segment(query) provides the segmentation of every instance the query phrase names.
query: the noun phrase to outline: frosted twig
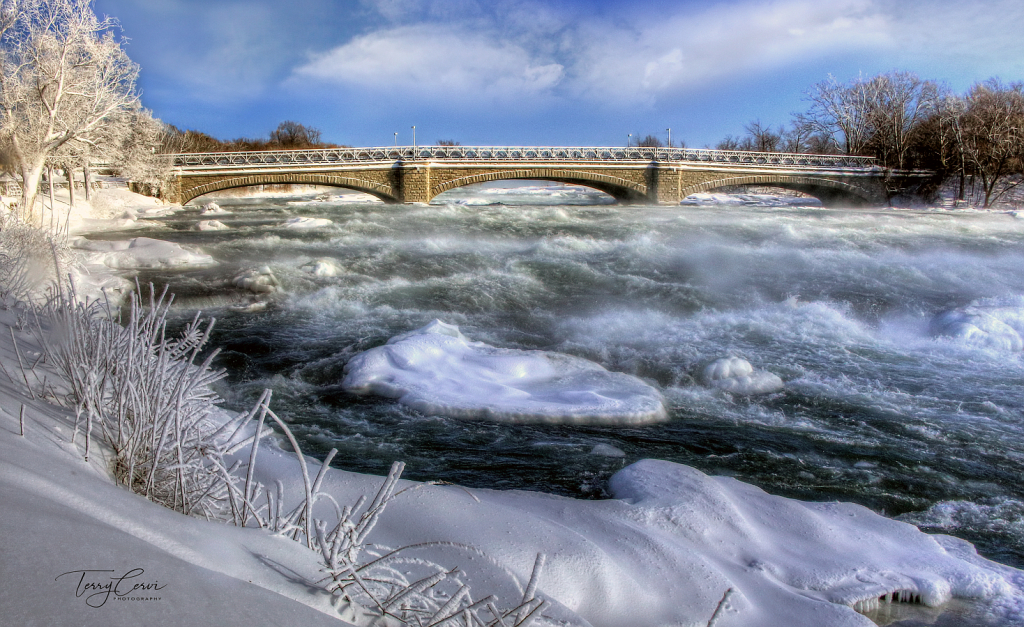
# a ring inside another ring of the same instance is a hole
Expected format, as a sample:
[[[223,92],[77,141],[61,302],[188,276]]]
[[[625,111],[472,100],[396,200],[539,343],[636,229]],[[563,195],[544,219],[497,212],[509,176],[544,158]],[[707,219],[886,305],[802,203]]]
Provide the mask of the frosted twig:
[[[267,411],[269,410],[269,402],[272,392],[270,389],[265,389],[259,399],[250,416],[259,408],[259,416],[256,430],[257,436],[253,440],[249,458],[244,488],[244,492],[246,496],[246,502],[243,506],[241,526],[246,526],[248,511],[248,501],[251,493],[250,489],[255,467],[256,456],[260,439],[258,435],[262,430]]]
[[[22,402],[21,406],[19,418],[20,434],[23,438],[25,434],[24,426],[25,410],[25,406]]]
[[[727,604],[729,598],[735,591],[734,587],[727,589],[708,622],[706,627],[715,627]]]
[[[12,327],[8,327],[19,364],[26,386],[30,398],[34,399],[35,397],[28,380],[20,350]]]

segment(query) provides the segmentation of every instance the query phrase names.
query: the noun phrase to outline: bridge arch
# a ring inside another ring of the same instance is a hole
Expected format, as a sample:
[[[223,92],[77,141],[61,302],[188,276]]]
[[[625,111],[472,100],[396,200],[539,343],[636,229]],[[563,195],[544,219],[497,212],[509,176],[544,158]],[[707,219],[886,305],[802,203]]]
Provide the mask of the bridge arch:
[[[277,184],[321,185],[345,188],[373,195],[387,203],[400,203],[390,187],[373,181],[327,174],[277,173],[279,174],[264,174],[222,179],[181,190],[179,196],[179,203],[183,205],[196,198],[205,194],[226,189],[258,185]]]
[[[647,185],[631,181],[603,173],[563,169],[541,168],[535,169],[501,170],[460,177],[446,181],[432,187],[429,194],[432,198],[446,191],[471,184],[502,180],[542,180],[581,185],[593,188],[606,193],[619,200],[643,200],[647,195]]]
[[[768,185],[805,193],[818,199],[825,205],[852,207],[866,207],[884,204],[884,199],[878,198],[869,191],[850,184],[825,178],[780,174],[778,175],[754,175],[713,180],[689,186],[681,190],[680,197],[684,198],[695,193],[707,192],[719,187],[747,185]]]

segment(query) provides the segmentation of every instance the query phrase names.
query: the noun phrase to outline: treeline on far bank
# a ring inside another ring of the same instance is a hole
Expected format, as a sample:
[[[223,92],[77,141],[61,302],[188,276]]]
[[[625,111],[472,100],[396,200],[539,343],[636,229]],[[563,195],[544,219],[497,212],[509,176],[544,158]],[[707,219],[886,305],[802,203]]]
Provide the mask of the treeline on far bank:
[[[1024,82],[1006,84],[995,78],[976,84],[962,95],[933,81],[923,80],[911,72],[894,71],[868,78],[860,76],[843,84],[831,76],[806,92],[808,110],[793,115],[789,124],[775,127],[756,121],[746,124],[744,136],[728,136],[714,147],[723,150],[861,155],[874,157],[885,169],[917,169],[935,171],[934,187],[953,178],[958,182],[958,196],[961,201],[968,183],[982,186],[984,207],[990,206],[1019,184],[1024,174]]]
[[[321,141],[321,130],[290,120],[280,123],[276,129],[271,131],[268,138],[240,138],[229,140],[221,140],[200,131],[190,130],[181,130],[172,125],[166,125],[162,153],[191,153],[282,150],[317,148],[336,148],[344,146]]]

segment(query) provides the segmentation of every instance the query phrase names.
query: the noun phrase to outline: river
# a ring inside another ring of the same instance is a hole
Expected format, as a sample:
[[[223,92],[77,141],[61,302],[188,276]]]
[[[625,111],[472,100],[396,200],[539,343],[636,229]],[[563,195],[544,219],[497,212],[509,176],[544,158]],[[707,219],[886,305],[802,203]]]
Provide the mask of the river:
[[[1018,329],[1024,317],[1024,221],[1006,213],[887,210],[833,210],[753,197],[681,206],[619,206],[601,194],[579,188],[537,185],[507,189],[480,187],[449,191],[429,205],[389,205],[350,198],[278,197],[216,198],[229,215],[203,216],[192,206],[140,234],[196,246],[221,262],[212,270],[143,273],[141,279],[172,286],[182,320],[198,307],[218,319],[213,339],[230,379],[219,389],[229,408],[242,409],[265,387],[274,389],[274,408],[291,423],[307,451],[322,457],[333,446],[340,450],[335,466],[383,475],[394,459],[407,462],[406,477],[481,487],[534,490],[585,498],[603,498],[608,477],[629,462],[653,456],[740,479],[776,494],[807,500],[849,500],[931,530],[964,537],[992,559],[1021,568],[1024,562],[1024,360],[1015,347],[935,334],[934,316],[970,304]],[[422,415],[388,399],[350,395],[340,385],[348,358],[437,319],[457,325],[467,337],[497,346],[574,354],[642,378],[661,390],[670,421],[641,427],[505,424]],[[785,380],[785,390],[764,396],[738,397],[700,385],[697,375],[709,360],[737,355]],[[240,272],[265,266],[273,273],[281,289],[247,312],[226,305],[255,298],[230,283]],[[330,219],[331,227],[286,229],[282,223],[297,216]],[[197,221],[216,218],[229,230],[194,231]],[[318,261],[336,276],[314,276],[311,264]]]

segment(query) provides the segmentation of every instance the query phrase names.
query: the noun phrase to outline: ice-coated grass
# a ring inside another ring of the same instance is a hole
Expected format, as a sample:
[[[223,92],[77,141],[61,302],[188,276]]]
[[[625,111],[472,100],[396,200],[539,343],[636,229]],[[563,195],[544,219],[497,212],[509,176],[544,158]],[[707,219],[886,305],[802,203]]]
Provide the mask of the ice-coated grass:
[[[70,292],[58,291],[42,311],[37,327],[45,354],[66,381],[69,391],[67,400],[77,414],[75,438],[83,431],[86,459],[93,448],[92,439],[97,434],[113,453],[111,470],[116,480],[130,490],[182,513],[219,517],[223,514],[224,498],[222,450],[208,418],[219,399],[209,386],[226,375],[210,366],[218,351],[198,360],[215,321],[204,322],[197,315],[176,339],[168,336],[165,319],[172,300],[165,292],[157,296],[151,286],[147,303],[138,292],[132,293],[125,317],[114,313],[109,303],[79,299],[72,286]]]
[[[271,390],[265,390],[255,405],[235,427],[236,432],[247,420],[256,416],[258,433],[268,417],[281,429],[298,459],[304,495],[290,511],[283,512],[283,503],[288,499],[280,480],[273,491],[253,480],[260,439],[252,438],[243,482],[235,475],[225,475],[225,483],[237,525],[246,526],[252,521],[268,531],[303,543],[319,555],[325,576],[319,583],[334,596],[339,613],[344,619],[360,624],[385,624],[415,626],[469,625],[523,627],[534,625],[586,625],[580,618],[574,623],[545,615],[552,602],[539,596],[538,585],[546,557],[538,553],[529,582],[524,588],[510,571],[475,547],[452,542],[425,542],[393,549],[369,543],[368,538],[389,504],[401,494],[430,484],[420,484],[397,490],[404,463],[395,462],[377,492],[368,500],[364,494],[352,504],[342,507],[321,488],[326,471],[338,450],[332,449],[312,482],[304,455],[287,424],[270,409]],[[504,573],[520,594],[511,605],[490,593],[475,598],[470,577],[456,567],[450,569],[422,554],[433,551],[459,554],[489,563]],[[329,499],[336,522],[313,517],[314,506],[322,499]]]

